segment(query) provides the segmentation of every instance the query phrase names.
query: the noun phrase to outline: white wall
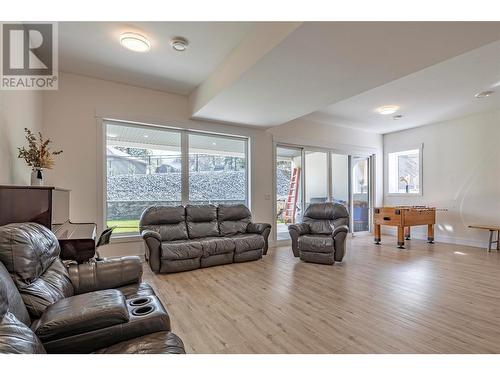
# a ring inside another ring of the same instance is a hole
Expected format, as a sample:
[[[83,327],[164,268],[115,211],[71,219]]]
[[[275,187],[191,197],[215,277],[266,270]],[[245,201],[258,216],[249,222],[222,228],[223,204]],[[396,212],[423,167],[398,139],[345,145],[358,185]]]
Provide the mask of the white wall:
[[[30,169],[22,159],[18,159],[18,149],[16,148],[26,144],[25,137],[24,128],[28,128],[35,132],[41,131],[42,125],[42,95],[41,91],[0,91],[0,184],[30,184]]]
[[[375,154],[375,205],[381,205],[383,198],[382,162],[383,158],[383,137],[379,134],[328,124],[316,122],[305,118],[301,118],[267,130],[272,134],[274,143],[284,143],[316,147],[320,147],[346,153],[357,153],[361,155]]]
[[[429,205],[448,209],[448,212],[438,212],[434,238],[439,241],[464,244],[481,247],[486,246],[487,232],[467,228],[469,224],[477,223],[500,225],[500,111],[488,112],[390,134],[384,135],[384,153],[391,152],[423,143],[423,195],[416,197],[395,197],[384,194],[384,205]],[[416,227],[413,233],[425,239],[425,227]]]
[[[103,191],[102,184],[103,162],[101,118],[110,118],[127,120],[228,134],[247,136],[250,140],[251,195],[250,200],[252,212],[256,221],[272,222],[272,136],[262,129],[226,125],[189,120],[188,102],[186,97],[72,74],[60,73],[59,90],[44,93],[43,102],[43,119],[44,133],[52,138],[57,146],[64,150],[62,157],[58,159],[54,170],[47,173],[48,183],[71,189],[71,217],[73,221],[94,221],[102,224],[102,211]],[[142,240],[133,242],[113,244],[102,251],[104,256],[128,254],[142,254]]]

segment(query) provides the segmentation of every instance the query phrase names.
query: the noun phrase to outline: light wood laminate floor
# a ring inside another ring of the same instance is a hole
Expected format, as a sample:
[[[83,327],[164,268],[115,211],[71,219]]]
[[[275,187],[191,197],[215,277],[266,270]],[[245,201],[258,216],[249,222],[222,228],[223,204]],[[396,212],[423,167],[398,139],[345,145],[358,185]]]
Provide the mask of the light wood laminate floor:
[[[348,250],[343,262],[330,266],[305,263],[293,257],[290,247],[271,248],[261,261],[227,265],[168,275],[154,275],[146,264],[144,280],[151,283],[170,313],[173,329],[183,340],[188,353],[500,353],[500,252],[487,253],[484,249],[439,243],[431,245],[421,240],[410,240],[405,250],[396,249],[394,237],[384,237],[381,246],[373,245],[371,236],[348,238]]]

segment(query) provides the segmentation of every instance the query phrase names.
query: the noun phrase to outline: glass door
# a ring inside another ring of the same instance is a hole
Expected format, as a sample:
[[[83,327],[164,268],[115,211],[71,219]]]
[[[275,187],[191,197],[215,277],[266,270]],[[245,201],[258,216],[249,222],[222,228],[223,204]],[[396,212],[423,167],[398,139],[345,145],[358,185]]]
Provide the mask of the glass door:
[[[336,203],[342,204],[350,211],[349,186],[349,156],[342,154],[331,153],[331,163],[331,184],[332,188],[331,193],[331,202]]]
[[[302,194],[303,174],[302,148],[298,148],[282,146],[276,148],[276,216],[277,240],[286,240],[290,239],[287,226],[301,221],[303,209],[302,204],[303,198]]]
[[[351,165],[350,169],[351,173],[351,198],[350,202],[351,224],[352,232],[358,232],[369,231],[370,227],[369,215],[370,209],[370,186],[369,157],[365,157],[351,156]]]
[[[323,203],[329,201],[328,160],[328,152],[307,150],[305,153],[305,202],[306,209],[311,203]]]

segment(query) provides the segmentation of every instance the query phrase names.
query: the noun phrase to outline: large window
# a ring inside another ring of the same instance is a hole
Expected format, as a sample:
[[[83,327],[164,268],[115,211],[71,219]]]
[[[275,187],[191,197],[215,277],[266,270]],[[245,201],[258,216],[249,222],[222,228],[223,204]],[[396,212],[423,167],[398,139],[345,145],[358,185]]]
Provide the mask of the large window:
[[[229,204],[246,203],[247,191],[246,140],[212,135],[198,134],[189,134],[189,200],[190,204],[222,203]]]
[[[216,203],[248,203],[247,156],[247,139],[243,138],[212,135],[166,128],[142,126],[113,122],[105,123],[106,177],[106,226],[116,226],[114,233],[129,234],[138,233],[139,218],[144,209],[152,205],[168,205]]]
[[[388,194],[421,194],[421,148],[416,148],[414,149],[388,153],[387,159],[388,163]]]

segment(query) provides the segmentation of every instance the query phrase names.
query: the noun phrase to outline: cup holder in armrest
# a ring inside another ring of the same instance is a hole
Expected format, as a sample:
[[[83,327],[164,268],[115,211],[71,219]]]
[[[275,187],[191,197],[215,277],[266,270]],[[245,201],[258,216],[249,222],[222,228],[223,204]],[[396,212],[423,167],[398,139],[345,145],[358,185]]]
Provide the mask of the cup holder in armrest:
[[[155,310],[155,307],[151,305],[147,305],[145,306],[137,307],[132,310],[132,314],[135,316],[143,316],[147,315],[151,313]]]
[[[129,305],[132,306],[142,306],[147,304],[151,302],[153,300],[149,297],[139,297],[129,302]]]

